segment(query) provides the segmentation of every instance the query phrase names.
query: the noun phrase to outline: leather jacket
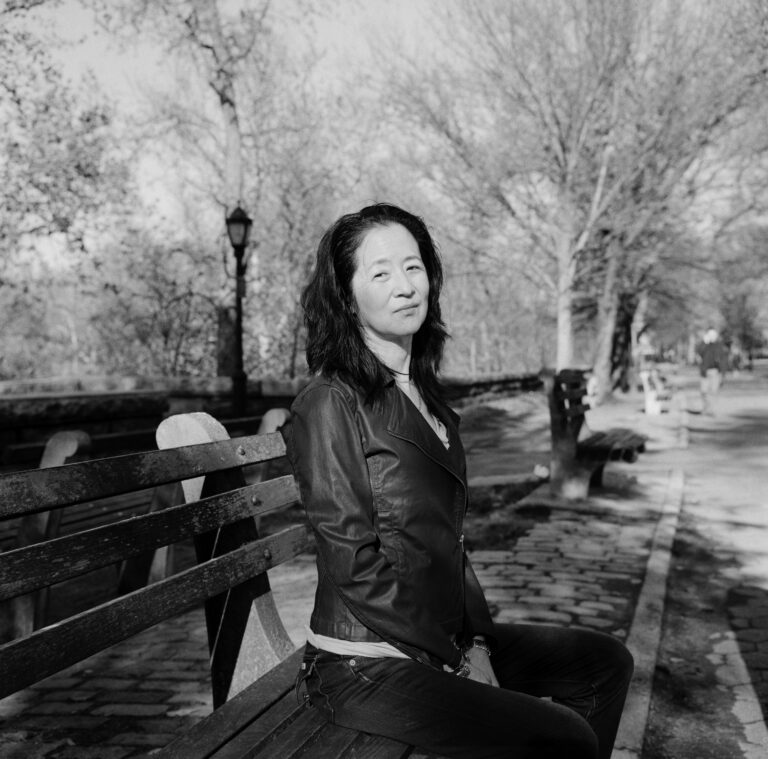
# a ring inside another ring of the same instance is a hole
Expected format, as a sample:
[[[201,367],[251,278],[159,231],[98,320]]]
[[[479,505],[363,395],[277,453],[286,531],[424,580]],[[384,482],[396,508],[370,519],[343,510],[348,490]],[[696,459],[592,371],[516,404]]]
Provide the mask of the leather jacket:
[[[461,657],[457,644],[481,633],[493,642],[493,624],[484,596],[464,550],[462,526],[468,503],[465,456],[458,434],[458,415],[444,405],[437,410],[450,438],[448,450],[407,396],[391,383],[374,406],[366,402],[363,392],[336,377],[320,376],[315,377],[292,403],[291,423],[284,428],[287,451],[317,544],[318,584],[310,626],[315,633],[352,641],[386,641],[414,659],[436,667],[459,665]]]

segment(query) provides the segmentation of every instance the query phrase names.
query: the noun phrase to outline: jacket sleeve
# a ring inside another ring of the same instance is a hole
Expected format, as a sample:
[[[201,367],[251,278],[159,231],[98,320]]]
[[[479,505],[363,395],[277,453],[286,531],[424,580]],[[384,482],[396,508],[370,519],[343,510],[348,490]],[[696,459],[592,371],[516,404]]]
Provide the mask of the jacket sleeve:
[[[432,615],[421,605],[416,606],[405,598],[399,586],[397,574],[381,549],[374,522],[373,498],[362,442],[352,409],[341,391],[328,385],[321,385],[306,393],[294,403],[290,428],[287,432],[288,452],[308,518],[316,537],[321,571],[325,571],[351,613],[363,624],[383,639],[414,658],[424,660],[423,651],[454,667],[460,663],[460,652]]]
[[[485,596],[471,564],[469,556],[465,554],[465,637],[470,638],[475,635],[483,635],[492,647],[495,642],[494,624]]]

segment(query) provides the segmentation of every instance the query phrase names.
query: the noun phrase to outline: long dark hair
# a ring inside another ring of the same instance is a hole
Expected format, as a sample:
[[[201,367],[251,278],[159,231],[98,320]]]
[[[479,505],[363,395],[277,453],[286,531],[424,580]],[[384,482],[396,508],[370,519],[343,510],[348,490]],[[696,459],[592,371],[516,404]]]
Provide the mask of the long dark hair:
[[[364,339],[351,284],[358,263],[356,253],[366,233],[373,228],[399,224],[409,231],[416,241],[429,281],[428,309],[425,321],[413,337],[411,360],[411,378],[428,404],[432,406],[443,396],[437,376],[447,335],[441,316],[439,300],[443,282],[443,273],[439,253],[422,219],[396,206],[382,203],[365,207],[360,212],[343,215],[325,232],[318,247],[315,269],[301,297],[307,331],[306,357],[310,372],[337,374],[364,391],[368,400],[374,402],[383,396],[384,389],[395,376],[368,347]]]

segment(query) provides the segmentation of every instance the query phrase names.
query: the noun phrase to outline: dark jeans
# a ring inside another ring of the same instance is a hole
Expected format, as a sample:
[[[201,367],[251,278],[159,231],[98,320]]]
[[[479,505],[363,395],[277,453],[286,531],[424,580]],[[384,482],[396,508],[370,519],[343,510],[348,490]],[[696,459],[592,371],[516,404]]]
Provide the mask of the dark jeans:
[[[622,643],[607,635],[583,630],[535,625],[500,625],[496,628],[498,644],[491,660],[501,688],[469,681],[409,659],[338,656],[307,646],[302,673],[311,702],[329,721],[343,726],[394,738],[446,757],[497,759],[609,759],[633,669],[632,657]]]

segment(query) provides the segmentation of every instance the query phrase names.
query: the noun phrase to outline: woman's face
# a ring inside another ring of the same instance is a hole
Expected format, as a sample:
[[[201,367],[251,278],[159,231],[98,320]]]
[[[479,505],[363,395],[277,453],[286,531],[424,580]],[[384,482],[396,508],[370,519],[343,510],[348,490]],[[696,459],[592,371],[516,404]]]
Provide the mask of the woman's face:
[[[398,224],[374,227],[367,232],[356,252],[357,266],[351,282],[352,291],[357,307],[360,321],[367,339],[380,340],[406,345],[424,322],[428,308],[429,280],[416,240],[406,228]]]

